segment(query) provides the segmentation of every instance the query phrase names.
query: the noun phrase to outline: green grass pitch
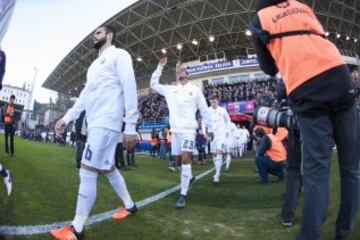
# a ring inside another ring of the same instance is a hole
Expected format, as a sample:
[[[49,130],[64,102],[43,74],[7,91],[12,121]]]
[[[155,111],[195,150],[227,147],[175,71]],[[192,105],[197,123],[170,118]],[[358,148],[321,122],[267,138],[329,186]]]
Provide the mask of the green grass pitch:
[[[135,240],[184,239],[215,240],[219,239],[272,240],[282,240],[293,239],[298,231],[301,218],[301,196],[293,228],[285,228],[281,226],[278,216],[284,191],[284,183],[274,182],[265,187],[258,184],[259,179],[254,170],[253,162],[248,160],[234,161],[230,173],[222,173],[221,183],[217,185],[212,184],[212,174],[196,182],[189,194],[186,208],[178,211],[174,206],[178,193],[169,196],[145,207],[139,209],[138,214],[120,222],[109,220],[95,224],[86,229],[86,240],[118,239]],[[16,138],[16,148],[14,157],[5,157],[3,149],[3,135],[0,135],[0,162],[14,173],[13,195],[6,197],[4,185],[0,183],[0,225],[7,225],[16,226],[46,224],[63,221],[71,220],[74,215],[79,178],[78,173],[75,169],[75,149],[70,147],[60,147],[54,144],[47,144],[31,142]],[[139,166],[131,171],[122,171],[130,192],[136,202],[179,184],[179,174],[169,172],[167,168],[168,162],[143,155],[137,155],[136,159]],[[333,235],[339,200],[339,178],[337,162],[334,158],[331,177],[329,210],[326,223],[322,226],[321,239],[330,239]],[[118,207],[121,203],[103,175],[98,177],[97,199],[91,215],[104,212]],[[0,236],[0,239],[10,240],[31,239],[39,240],[52,239],[48,234],[25,236]],[[198,174],[212,167],[212,162],[208,159],[204,167],[194,163],[194,173]],[[355,240],[360,239],[360,218],[358,218],[353,232],[350,239]]]

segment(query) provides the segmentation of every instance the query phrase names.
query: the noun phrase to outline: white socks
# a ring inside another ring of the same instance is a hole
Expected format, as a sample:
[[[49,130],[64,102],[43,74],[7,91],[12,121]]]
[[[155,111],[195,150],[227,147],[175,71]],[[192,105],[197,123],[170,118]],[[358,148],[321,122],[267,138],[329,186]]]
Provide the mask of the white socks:
[[[118,170],[117,169],[112,172],[105,175],[108,178],[109,182],[119,197],[123,202],[126,209],[130,209],[130,208],[134,207],[134,203],[127,189],[127,188],[126,184],[122,176]]]
[[[190,180],[191,180],[193,176],[192,175],[192,169],[191,164],[182,164],[181,177],[181,195],[182,195],[186,196],[189,188]]]
[[[81,168],[79,173],[80,177],[80,182],[78,194],[77,204],[76,211],[76,215],[72,223],[72,224],[77,232],[82,232],[85,222],[92,208],[96,198],[97,184],[97,179],[98,173],[88,171]]]
[[[84,225],[93,206],[96,198],[97,184],[97,178],[98,174],[81,168],[80,171],[80,181],[78,197],[77,201],[76,214],[72,224],[77,232],[83,232]],[[127,189],[126,184],[123,178],[120,174],[118,170],[114,170],[113,172],[106,174],[107,179],[108,177],[109,182],[115,191],[122,200],[126,208],[130,208],[134,207],[134,203],[131,198],[129,194]]]
[[[231,155],[232,154],[228,153],[226,159],[226,169],[229,169],[231,162]]]
[[[222,154],[218,154],[216,155],[215,166],[215,172],[216,170],[215,176],[219,177],[220,175],[222,164],[223,160],[223,156]]]

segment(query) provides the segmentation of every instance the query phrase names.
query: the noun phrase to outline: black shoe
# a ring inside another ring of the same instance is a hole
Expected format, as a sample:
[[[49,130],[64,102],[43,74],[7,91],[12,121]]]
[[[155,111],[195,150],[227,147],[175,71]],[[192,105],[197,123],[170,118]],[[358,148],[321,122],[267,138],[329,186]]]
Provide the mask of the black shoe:
[[[181,209],[185,207],[186,203],[186,196],[182,195],[181,194],[177,201],[175,205],[175,206],[177,209]]]
[[[75,230],[73,226],[71,225],[72,230],[75,235],[77,238],[77,240],[82,240],[84,238],[85,234],[84,233],[84,229],[83,231],[79,233]]]
[[[138,209],[136,205],[134,204],[135,205],[131,208],[129,209],[125,209],[128,211],[132,213],[133,214],[135,214],[136,213]]]
[[[280,215],[281,224],[285,227],[289,227],[293,226],[293,224],[291,220],[285,219],[281,216]]]

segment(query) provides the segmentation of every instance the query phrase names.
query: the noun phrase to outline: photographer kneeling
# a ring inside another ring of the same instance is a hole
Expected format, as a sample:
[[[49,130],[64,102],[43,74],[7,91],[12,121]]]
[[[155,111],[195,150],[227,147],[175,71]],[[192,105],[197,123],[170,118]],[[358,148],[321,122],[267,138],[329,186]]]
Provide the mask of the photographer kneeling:
[[[265,185],[269,185],[269,179],[268,175],[271,174],[278,177],[280,181],[283,180],[285,176],[284,170],[286,166],[286,151],[280,139],[273,134],[265,134],[264,128],[257,128],[254,133],[256,139],[258,143],[257,152],[258,156],[255,159],[261,181],[261,184]]]

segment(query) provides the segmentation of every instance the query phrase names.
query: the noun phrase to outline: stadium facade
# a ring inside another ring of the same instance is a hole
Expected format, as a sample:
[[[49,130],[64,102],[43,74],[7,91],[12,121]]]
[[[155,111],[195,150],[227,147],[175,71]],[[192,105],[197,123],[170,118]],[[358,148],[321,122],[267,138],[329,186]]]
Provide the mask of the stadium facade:
[[[191,72],[192,78],[198,82],[204,80],[215,81],[222,78],[226,81],[231,81],[232,76],[241,80],[243,75],[251,77],[257,74],[262,74],[251,58],[255,54],[246,30],[248,24],[255,13],[256,0],[140,0],[134,4],[109,19],[105,24],[112,24],[117,29],[116,45],[127,50],[133,57],[135,70],[138,86],[142,94],[147,94],[150,76],[156,66],[159,58],[166,55],[170,61],[170,66],[164,76],[165,81],[171,83],[175,78],[174,73],[177,66],[187,67]],[[327,33],[328,37],[341,49],[344,57],[349,64],[358,65],[358,54],[360,50],[360,21],[360,2],[355,0],[305,0],[304,2],[313,8]],[[44,82],[43,87],[74,97],[78,96],[84,86],[87,68],[97,56],[97,52],[92,47],[91,32],[66,56]]]

